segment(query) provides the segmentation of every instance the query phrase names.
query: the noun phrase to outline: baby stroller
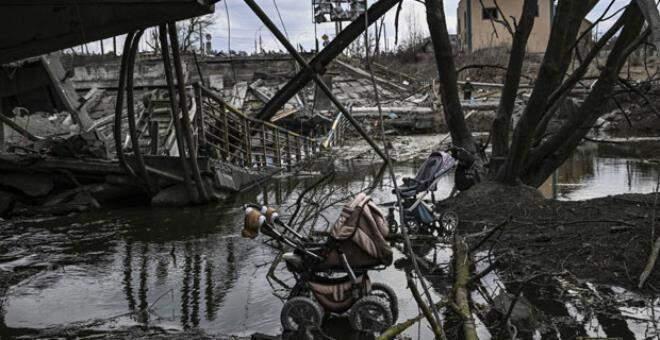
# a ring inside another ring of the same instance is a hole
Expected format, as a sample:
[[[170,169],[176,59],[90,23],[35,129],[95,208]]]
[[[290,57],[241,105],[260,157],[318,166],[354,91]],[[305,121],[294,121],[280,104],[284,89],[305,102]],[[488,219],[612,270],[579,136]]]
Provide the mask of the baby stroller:
[[[437,237],[447,237],[453,232],[458,222],[458,217],[453,211],[447,211],[440,213],[435,212],[434,208],[436,203],[434,192],[440,179],[456,165],[456,161],[450,154],[443,152],[432,152],[430,156],[426,159],[416,174],[415,178],[403,178],[403,184],[398,189],[404,211],[404,215],[408,230],[412,233],[422,233],[431,234]],[[394,217],[394,213],[395,207],[390,207],[388,217],[388,224],[392,233],[398,231],[398,225]],[[426,203],[424,200],[429,193],[431,194],[431,204]]]
[[[246,206],[245,224],[242,233],[243,237],[254,238],[260,232],[293,249],[282,256],[287,268],[293,275],[296,282],[281,312],[281,322],[285,331],[297,331],[310,327],[320,327],[323,318],[332,314],[347,316],[352,327],[357,330],[372,333],[380,333],[395,323],[398,316],[398,307],[397,298],[393,290],[384,283],[371,283],[367,270],[381,270],[392,264],[392,252],[386,240],[388,230],[383,214],[367,195],[359,194],[353,201],[343,207],[341,215],[332,227],[328,239],[319,243],[302,236],[281,220],[277,212],[271,208],[252,205]]]

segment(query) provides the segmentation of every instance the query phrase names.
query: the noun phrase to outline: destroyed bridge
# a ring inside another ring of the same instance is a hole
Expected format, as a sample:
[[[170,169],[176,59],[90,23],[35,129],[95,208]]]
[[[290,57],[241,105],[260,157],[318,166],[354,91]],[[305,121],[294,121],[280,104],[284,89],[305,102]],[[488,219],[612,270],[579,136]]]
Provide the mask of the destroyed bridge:
[[[368,134],[355,119],[367,119],[378,114],[370,97],[368,73],[356,66],[336,59],[346,47],[365,31],[365,14],[370,25],[381,17],[399,0],[380,0],[342,30],[330,43],[317,53],[301,55],[253,0],[244,1],[286,48],[290,55],[242,57],[199,56],[189,52],[182,52],[175,22],[214,13],[214,0],[89,0],[84,2],[60,0],[10,0],[3,3],[0,18],[5,34],[0,37],[0,158],[1,185],[12,191],[0,191],[0,216],[19,211],[18,206],[28,206],[32,212],[61,213],[100,206],[100,201],[132,198],[163,205],[198,204],[225,198],[232,193],[250,188],[278,173],[298,168],[342,139],[346,127],[351,125],[359,135]],[[391,119],[390,124],[423,129],[432,127],[435,108],[428,96],[414,96],[414,89],[425,86],[381,66],[375,79],[382,94],[392,104],[387,109],[390,115],[402,112],[415,114],[404,119]],[[111,52],[95,56],[78,54],[74,48],[98,42],[104,51],[103,39],[113,39]],[[148,35],[156,40],[158,52],[140,52],[140,41]],[[121,36],[123,49],[116,47]]]

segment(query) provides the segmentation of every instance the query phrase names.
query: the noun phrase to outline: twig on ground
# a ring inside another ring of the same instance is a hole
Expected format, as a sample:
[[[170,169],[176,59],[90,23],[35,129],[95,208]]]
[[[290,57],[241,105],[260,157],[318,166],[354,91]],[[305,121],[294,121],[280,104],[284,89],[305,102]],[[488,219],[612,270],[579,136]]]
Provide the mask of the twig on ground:
[[[423,314],[429,323],[437,339],[445,339],[444,334],[439,323],[439,320],[435,319],[430,308],[423,300],[411,275],[409,271],[406,271],[407,283],[413,297],[417,303]],[[421,276],[419,279],[422,280]]]
[[[646,281],[651,274],[657,260],[658,255],[660,252],[660,237],[656,238],[654,243],[647,263],[643,271],[640,276],[638,287],[640,289],[642,289]],[[658,176],[654,198],[654,203],[652,213],[651,223],[652,239],[655,237],[655,226],[656,212],[658,200],[658,192],[660,188],[660,173]]]

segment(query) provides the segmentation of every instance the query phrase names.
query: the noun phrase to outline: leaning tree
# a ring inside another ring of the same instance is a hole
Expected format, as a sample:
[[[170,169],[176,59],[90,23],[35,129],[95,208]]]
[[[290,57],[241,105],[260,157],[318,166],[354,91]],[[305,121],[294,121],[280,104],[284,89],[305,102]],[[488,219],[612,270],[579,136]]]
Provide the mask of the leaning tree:
[[[607,19],[605,13],[585,32],[580,32],[580,27],[587,14],[598,4],[599,0],[558,0],[547,47],[532,89],[521,116],[513,127],[512,117],[518,96],[528,42],[538,11],[538,0],[524,0],[521,14],[517,20],[493,20],[493,25],[506,25],[508,34],[512,35],[510,53],[500,100],[492,126],[489,139],[492,144],[492,152],[488,165],[489,178],[501,183],[513,185],[523,183],[537,188],[570,156],[604,112],[613,90],[618,86],[633,86],[620,77],[620,72],[633,52],[649,42],[657,43],[660,39],[660,18],[655,0],[633,0],[623,8],[615,23],[591,45],[580,44],[599,21]],[[478,147],[467,125],[458,91],[458,74],[450,40],[442,0],[426,0],[427,19],[439,74],[440,92],[446,121],[454,144],[473,153],[478,153]],[[599,67],[597,78],[586,97],[558,128],[548,129],[549,123],[557,114],[561,104],[575,87],[593,67],[594,60],[603,54],[609,45],[605,64]],[[579,65],[573,69],[569,67],[575,59]],[[608,0],[608,11],[612,6],[615,0]]]

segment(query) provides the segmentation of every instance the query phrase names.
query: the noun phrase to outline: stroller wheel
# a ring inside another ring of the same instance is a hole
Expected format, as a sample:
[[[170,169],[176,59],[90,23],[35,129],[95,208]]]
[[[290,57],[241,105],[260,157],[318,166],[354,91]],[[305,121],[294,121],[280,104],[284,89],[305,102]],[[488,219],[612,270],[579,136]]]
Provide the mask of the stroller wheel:
[[[452,235],[458,225],[459,221],[458,215],[452,211],[446,211],[441,214],[439,221],[441,229],[444,234],[444,236],[448,236]]]
[[[392,323],[396,323],[398,319],[399,310],[398,309],[398,299],[393,289],[386,284],[377,282],[371,284],[371,290],[370,295],[379,297],[384,301],[386,301],[389,305],[392,316]]]
[[[283,306],[280,317],[282,325],[285,331],[297,331],[307,326],[320,327],[323,317],[323,312],[320,306],[310,298],[302,296],[298,296],[290,299]]]
[[[416,235],[421,233],[421,229],[418,223],[413,219],[408,219],[408,217],[406,217],[406,224],[408,229],[407,230],[409,234],[411,234]]]
[[[352,328],[359,331],[370,333],[381,333],[393,325],[393,320],[391,310],[387,303],[377,296],[369,295],[360,299],[354,304],[349,313],[349,320]]]

